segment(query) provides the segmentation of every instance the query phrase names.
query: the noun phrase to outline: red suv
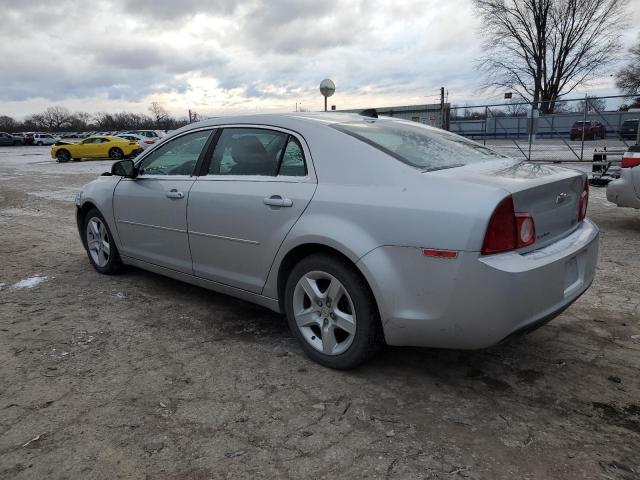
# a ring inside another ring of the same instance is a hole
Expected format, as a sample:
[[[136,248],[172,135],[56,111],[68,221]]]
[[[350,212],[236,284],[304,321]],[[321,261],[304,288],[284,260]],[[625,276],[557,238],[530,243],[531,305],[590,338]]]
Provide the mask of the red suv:
[[[24,133],[24,144],[27,145],[33,145],[34,143],[34,133],[30,132],[31,133]]]
[[[573,125],[570,131],[570,140],[582,139],[583,133],[584,128],[584,139],[594,140],[598,138],[604,139],[606,136],[606,129],[604,125],[599,122],[589,121],[584,122],[582,121],[576,121]]]

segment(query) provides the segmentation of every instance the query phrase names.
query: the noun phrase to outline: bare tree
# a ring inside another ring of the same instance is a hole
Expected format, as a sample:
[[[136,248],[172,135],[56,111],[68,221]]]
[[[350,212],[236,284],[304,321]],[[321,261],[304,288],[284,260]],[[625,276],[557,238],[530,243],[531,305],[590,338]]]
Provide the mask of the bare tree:
[[[169,117],[169,114],[165,108],[158,102],[155,101],[151,103],[148,109],[152,116],[156,124],[156,127],[161,127],[166,121]]]
[[[633,100],[631,104],[623,104],[619,107],[618,111],[627,111],[631,108],[640,108],[640,97],[638,97]]]
[[[30,119],[40,128],[51,131],[57,131],[69,125],[72,120],[72,116],[70,112],[66,107],[55,106],[49,107],[43,112],[39,114],[34,114]]]
[[[508,117],[527,116],[528,109],[527,105],[522,103],[522,99],[517,99],[511,100],[506,104],[505,112]]]
[[[628,94],[635,94],[640,93],[640,38],[637,43],[629,51],[630,57],[627,65],[617,72],[616,77],[616,84],[619,89]]]
[[[568,103],[567,101],[559,100],[555,102],[554,109],[554,113],[571,113],[572,111],[571,107]]]
[[[587,113],[602,112],[606,110],[606,100],[601,98],[595,97],[587,96],[587,99],[578,101],[575,105],[575,112],[584,112],[585,106],[585,101],[587,101]]]
[[[14,118],[5,115],[1,115],[0,118],[0,131],[7,132],[13,132],[17,128],[18,124]]]
[[[485,88],[506,88],[515,91],[545,113],[553,112],[556,100],[597,76],[614,60],[620,45],[620,31],[626,24],[625,16],[628,0],[474,0],[475,6],[483,21],[483,33],[486,53],[480,60],[480,66],[486,74]]]

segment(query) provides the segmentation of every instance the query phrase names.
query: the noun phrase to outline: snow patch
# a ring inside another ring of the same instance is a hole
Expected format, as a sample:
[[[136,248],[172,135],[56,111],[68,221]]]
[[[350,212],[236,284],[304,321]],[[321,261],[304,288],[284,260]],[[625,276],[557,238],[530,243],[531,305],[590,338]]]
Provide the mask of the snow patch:
[[[9,216],[13,217],[20,216],[33,216],[35,217],[44,215],[40,211],[35,209],[29,208],[5,208],[0,210],[0,216]]]
[[[48,276],[40,276],[39,274],[34,276],[24,279],[14,284],[12,288],[18,289],[22,289],[26,288],[31,289],[48,280]]]
[[[30,194],[34,196],[51,200],[59,200],[64,201],[73,202],[77,193],[77,188],[71,189],[65,189],[53,191],[38,191],[30,192]]]

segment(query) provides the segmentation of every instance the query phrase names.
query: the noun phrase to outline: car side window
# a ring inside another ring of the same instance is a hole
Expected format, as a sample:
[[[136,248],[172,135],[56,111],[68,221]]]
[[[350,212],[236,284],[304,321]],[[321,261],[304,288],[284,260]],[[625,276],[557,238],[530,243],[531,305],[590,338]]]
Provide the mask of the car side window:
[[[201,152],[204,147],[211,132],[210,130],[205,130],[183,135],[167,143],[156,149],[148,156],[143,159],[139,166],[139,171],[140,175],[192,175]]]
[[[218,139],[208,171],[208,175],[247,175],[276,176],[282,151],[288,137],[286,133],[268,129],[248,128],[225,128]]]
[[[307,172],[303,150],[298,140],[294,136],[289,136],[288,142],[283,155],[278,175],[285,176],[305,176]]]

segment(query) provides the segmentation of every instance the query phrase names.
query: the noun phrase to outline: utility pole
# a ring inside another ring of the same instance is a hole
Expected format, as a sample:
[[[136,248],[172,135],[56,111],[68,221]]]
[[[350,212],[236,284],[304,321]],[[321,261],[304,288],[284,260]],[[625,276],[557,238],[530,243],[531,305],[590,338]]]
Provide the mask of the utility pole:
[[[445,118],[444,112],[445,98],[445,88],[441,86],[440,93],[440,128],[442,129],[446,129],[444,124]]]
[[[192,114],[191,109],[188,110],[189,124],[192,123]]]

